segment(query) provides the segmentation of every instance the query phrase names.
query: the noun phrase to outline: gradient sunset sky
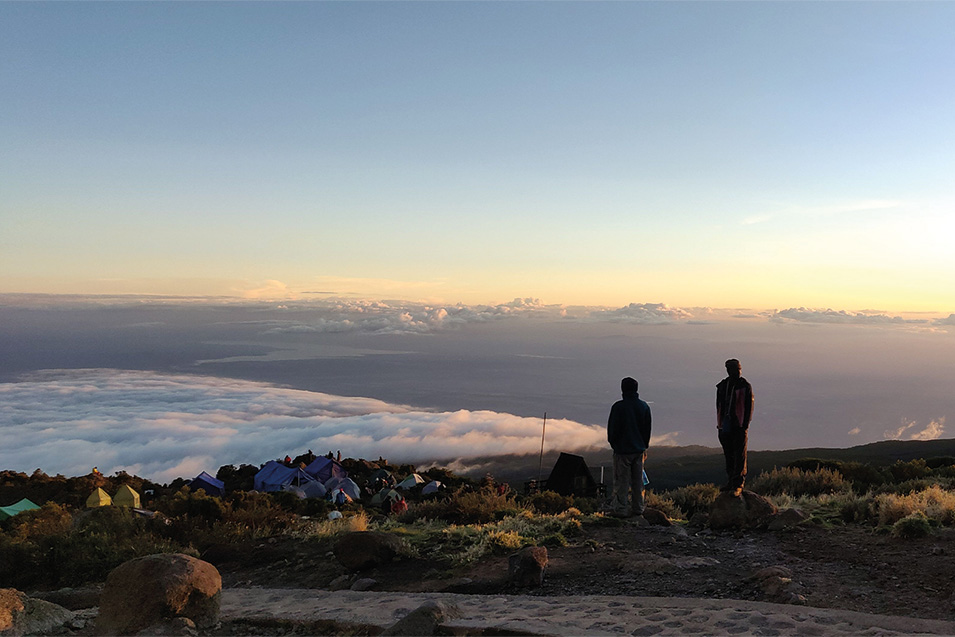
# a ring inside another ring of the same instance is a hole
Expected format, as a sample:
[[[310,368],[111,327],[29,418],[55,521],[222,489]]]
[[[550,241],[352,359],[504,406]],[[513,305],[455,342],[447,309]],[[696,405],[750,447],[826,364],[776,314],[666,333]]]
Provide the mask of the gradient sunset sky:
[[[74,3],[3,3],[0,16],[0,292],[112,294],[226,295],[276,299],[342,295],[487,304],[531,295],[547,302],[612,306],[638,302],[724,307],[823,307],[948,313],[955,310],[955,151],[955,2],[768,2]]]

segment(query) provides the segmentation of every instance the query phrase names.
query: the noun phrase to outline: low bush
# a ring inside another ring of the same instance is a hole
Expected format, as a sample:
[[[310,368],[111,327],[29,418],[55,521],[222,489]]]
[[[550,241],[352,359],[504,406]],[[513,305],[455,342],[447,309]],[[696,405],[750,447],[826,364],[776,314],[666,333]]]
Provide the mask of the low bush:
[[[942,525],[949,526],[955,525],[955,493],[944,489],[937,485],[933,485],[923,490],[903,495],[888,493],[879,494],[874,498],[873,507],[880,525],[893,525],[900,520],[919,512],[928,519]]]
[[[684,516],[688,519],[698,512],[707,513],[712,504],[720,493],[718,487],[712,484],[702,484],[698,483],[691,485],[669,490],[664,493],[665,497],[670,500],[682,511]]]
[[[531,495],[525,500],[538,512],[544,514],[558,514],[570,508],[574,505],[574,497],[561,495],[553,491],[543,491]]]
[[[840,492],[848,490],[850,485],[839,472],[832,469],[822,468],[811,470],[806,470],[790,467],[783,467],[764,472],[751,482],[751,488],[754,492],[764,495],[778,495],[787,494],[795,498]]]
[[[915,512],[899,520],[892,525],[892,535],[899,538],[912,539],[926,537],[932,534],[933,530],[929,520],[925,515],[920,512]]]
[[[645,503],[646,507],[656,509],[662,512],[670,519],[683,519],[683,513],[675,503],[668,497],[666,493],[662,494],[657,494],[653,491],[648,489],[645,493]]]

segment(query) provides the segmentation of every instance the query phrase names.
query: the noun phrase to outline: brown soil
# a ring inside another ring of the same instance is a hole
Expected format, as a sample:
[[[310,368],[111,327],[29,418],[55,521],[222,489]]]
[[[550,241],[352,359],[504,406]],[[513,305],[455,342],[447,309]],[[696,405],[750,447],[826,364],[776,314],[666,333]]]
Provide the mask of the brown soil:
[[[439,591],[483,594],[582,595],[586,594],[738,599],[777,602],[803,602],[811,606],[934,619],[955,620],[952,592],[955,579],[955,531],[944,531],[925,539],[898,539],[862,526],[826,528],[807,523],[787,532],[716,532],[678,527],[645,527],[626,520],[615,526],[587,526],[568,546],[549,548],[549,563],[542,588],[518,591],[507,583],[507,555],[488,556],[473,564],[455,568],[440,560],[402,559],[357,575],[377,580],[376,590],[413,591]],[[277,539],[241,545],[213,548],[203,557],[220,567],[225,586],[249,586],[327,589],[337,577],[346,588],[356,576],[349,577],[331,553],[331,545],[313,541]],[[767,589],[752,577],[759,569],[781,565],[793,574],[782,594]]]

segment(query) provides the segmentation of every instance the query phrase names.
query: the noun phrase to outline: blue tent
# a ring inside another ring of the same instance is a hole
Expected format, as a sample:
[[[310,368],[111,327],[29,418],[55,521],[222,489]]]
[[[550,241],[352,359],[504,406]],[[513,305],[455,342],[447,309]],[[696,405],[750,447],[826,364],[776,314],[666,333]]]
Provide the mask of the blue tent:
[[[307,466],[305,467],[304,471],[315,478],[324,483],[332,477],[346,478],[348,474],[341,464],[335,460],[325,457],[318,457]]]
[[[254,490],[265,492],[279,491],[286,485],[298,486],[316,480],[299,467],[290,468],[277,461],[269,461],[254,477]]]
[[[193,490],[203,489],[208,495],[221,496],[225,494],[225,486],[223,482],[215,478],[204,471],[189,483],[190,488]]]

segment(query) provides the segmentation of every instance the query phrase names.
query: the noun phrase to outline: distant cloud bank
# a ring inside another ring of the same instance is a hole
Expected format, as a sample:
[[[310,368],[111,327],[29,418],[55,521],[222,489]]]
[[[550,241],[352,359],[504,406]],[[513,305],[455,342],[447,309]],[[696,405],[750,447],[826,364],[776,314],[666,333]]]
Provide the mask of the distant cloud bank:
[[[903,421],[902,425],[897,429],[887,431],[883,434],[885,439],[898,440],[906,439],[911,440],[934,440],[942,437],[945,430],[945,417],[941,417],[936,419],[931,420],[929,424],[921,429],[917,429],[918,425],[918,421]]]
[[[803,308],[792,308],[775,312],[769,319],[780,322],[789,321],[816,323],[875,325],[917,323],[925,323],[925,320],[917,319],[905,319],[899,316],[891,316],[882,312],[874,311],[851,312],[843,310],[836,310],[828,309],[822,310]]]
[[[427,412],[368,398],[340,396],[282,388],[262,383],[198,376],[101,369],[41,372],[17,383],[0,383],[0,468],[31,472],[38,467],[51,474],[82,475],[95,466],[107,474],[122,470],[165,482],[214,470],[223,464],[258,463],[311,449],[317,453],[342,450],[342,455],[418,463],[456,459],[461,463],[489,455],[534,453],[540,449],[541,420],[488,411]],[[569,450],[607,447],[604,427],[565,420],[547,420],[547,447]]]

